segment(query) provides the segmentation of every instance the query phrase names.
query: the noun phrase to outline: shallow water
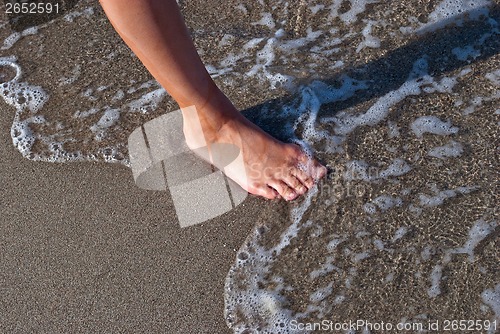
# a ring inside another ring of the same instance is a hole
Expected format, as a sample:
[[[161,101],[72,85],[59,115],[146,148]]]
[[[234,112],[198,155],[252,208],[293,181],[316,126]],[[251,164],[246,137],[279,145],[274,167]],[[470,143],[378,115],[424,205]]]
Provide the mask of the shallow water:
[[[328,178],[297,203],[273,205],[260,217],[254,231],[248,236],[227,276],[225,294],[227,324],[237,333],[297,333],[313,331],[313,324],[326,319],[326,332],[367,333],[384,332],[376,324],[406,325],[405,333],[423,332],[438,320],[443,332],[446,320],[481,320],[484,329],[471,332],[495,332],[485,327],[487,321],[499,320],[500,295],[497,210],[497,150],[500,76],[498,3],[491,1],[411,1],[400,3],[364,0],[304,2],[236,2],[219,11],[208,9],[202,20],[196,2],[180,1],[208,71],[248,117],[278,138],[296,142],[314,153],[331,168]],[[0,59],[0,93],[13,116],[11,134],[15,147],[28,159],[57,162],[94,160],[128,164],[126,141],[133,128],[177,107],[116,37],[96,3],[84,0],[53,21],[11,31],[5,17],[2,23]],[[364,319],[372,325],[343,328],[334,327]],[[213,24],[218,15],[224,17],[220,25]]]

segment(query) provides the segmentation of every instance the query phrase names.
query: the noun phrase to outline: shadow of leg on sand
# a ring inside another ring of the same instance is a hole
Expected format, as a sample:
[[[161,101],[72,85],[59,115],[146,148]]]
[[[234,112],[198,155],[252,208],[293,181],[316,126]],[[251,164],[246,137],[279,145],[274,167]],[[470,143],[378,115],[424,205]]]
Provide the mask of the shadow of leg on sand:
[[[451,22],[461,21],[460,25],[449,26],[421,35],[416,35],[417,38],[405,45],[388,53],[386,56],[358,67],[344,70],[331,76],[326,76],[320,79],[322,86],[327,85],[333,87],[335,91],[331,102],[322,104],[319,114],[320,117],[334,116],[337,112],[353,107],[362,103],[382,96],[401,87],[408,79],[414,65],[418,60],[424,58],[427,62],[427,69],[412,79],[420,80],[426,74],[433,76],[441,76],[463,67],[469,64],[486,60],[500,53],[499,24],[500,6],[495,5],[487,8],[480,8],[455,18]],[[242,111],[246,116],[266,131],[283,141],[290,141],[290,127],[301,117],[300,113],[288,113],[283,111],[290,107],[294,109],[301,105],[302,99],[300,93],[295,95],[269,101]],[[342,89],[346,80],[353,81],[352,85],[364,85],[346,90]],[[458,55],[463,49],[474,51],[472,56],[463,58]],[[301,88],[309,86],[315,94],[314,85],[320,83],[316,80],[302,85]],[[483,14],[489,12],[489,17]]]

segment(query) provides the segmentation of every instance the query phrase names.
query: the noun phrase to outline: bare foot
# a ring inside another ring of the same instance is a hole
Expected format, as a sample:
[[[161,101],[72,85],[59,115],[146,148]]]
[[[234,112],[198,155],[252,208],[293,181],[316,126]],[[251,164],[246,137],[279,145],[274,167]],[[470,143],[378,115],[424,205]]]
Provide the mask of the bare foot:
[[[295,144],[285,144],[270,136],[244,117],[217,88],[217,92],[202,108],[182,108],[184,123],[184,132],[188,146],[196,152],[196,148],[208,147],[209,156],[201,156],[211,162],[249,193],[271,199],[281,197],[287,200],[293,200],[313,186],[315,181],[323,177],[326,173],[326,168],[320,164],[317,160],[310,158]],[[232,144],[239,148],[240,154],[237,160],[227,167],[225,163],[219,163],[221,159],[209,147],[223,143]]]

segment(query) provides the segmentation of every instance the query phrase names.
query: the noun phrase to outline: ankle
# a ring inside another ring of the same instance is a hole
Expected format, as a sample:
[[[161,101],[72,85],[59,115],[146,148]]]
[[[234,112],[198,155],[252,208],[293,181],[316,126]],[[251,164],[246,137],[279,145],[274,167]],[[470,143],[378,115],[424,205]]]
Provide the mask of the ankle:
[[[206,100],[204,104],[192,105],[185,108],[181,108],[185,124],[188,126],[188,130],[201,130],[205,136],[215,140],[220,132],[231,124],[240,117],[243,117],[224,94],[217,88]]]

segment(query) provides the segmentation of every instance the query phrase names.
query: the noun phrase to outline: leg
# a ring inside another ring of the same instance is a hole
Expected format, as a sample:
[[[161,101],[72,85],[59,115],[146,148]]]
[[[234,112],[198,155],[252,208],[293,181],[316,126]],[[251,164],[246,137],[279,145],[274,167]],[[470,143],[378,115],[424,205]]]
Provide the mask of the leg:
[[[114,28],[160,84],[164,87],[182,108],[195,106],[198,114],[194,116],[183,111],[184,123],[184,131],[187,143],[193,145],[200,140],[200,134],[208,145],[216,143],[228,143],[236,145],[242,152],[245,170],[236,170],[226,171],[227,175],[250,193],[272,199],[278,196],[291,200],[304,193],[313,185],[315,179],[325,176],[326,169],[313,159],[309,159],[296,145],[283,143],[271,137],[241,115],[213,81],[201,61],[192,42],[177,4],[175,0],[100,0],[101,4]],[[202,134],[196,132],[194,122],[201,124]],[[311,166],[305,170],[299,168],[299,164]]]

